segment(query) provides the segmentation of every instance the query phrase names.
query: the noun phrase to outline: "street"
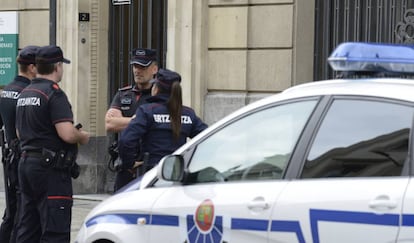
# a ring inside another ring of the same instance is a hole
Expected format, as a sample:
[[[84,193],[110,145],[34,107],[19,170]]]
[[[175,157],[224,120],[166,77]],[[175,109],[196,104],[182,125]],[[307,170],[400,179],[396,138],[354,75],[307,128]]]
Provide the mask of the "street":
[[[99,203],[109,195],[104,195],[98,194],[100,195],[74,195],[74,203],[72,211],[71,237],[71,242],[73,243],[78,232],[84,219],[89,212],[93,207]],[[4,191],[0,191],[0,213],[2,217],[5,207],[5,196]]]

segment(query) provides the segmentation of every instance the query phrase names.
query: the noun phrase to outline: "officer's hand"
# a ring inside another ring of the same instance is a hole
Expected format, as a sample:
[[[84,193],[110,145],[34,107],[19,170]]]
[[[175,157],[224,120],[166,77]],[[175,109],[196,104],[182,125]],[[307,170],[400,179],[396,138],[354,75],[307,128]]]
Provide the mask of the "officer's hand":
[[[135,178],[136,175],[136,168],[137,168],[143,164],[145,162],[141,161],[135,161],[133,166],[131,167],[133,168],[128,169],[129,172],[134,175]]]
[[[90,136],[88,132],[81,130],[80,131],[81,135],[81,139],[80,139],[79,143],[83,145],[88,143],[89,141]]]
[[[115,115],[113,111],[114,110],[109,109],[111,110],[108,110],[106,116],[109,118],[115,117]]]
[[[132,169],[135,169],[142,165],[144,162],[145,161],[135,161],[134,165],[133,165]]]

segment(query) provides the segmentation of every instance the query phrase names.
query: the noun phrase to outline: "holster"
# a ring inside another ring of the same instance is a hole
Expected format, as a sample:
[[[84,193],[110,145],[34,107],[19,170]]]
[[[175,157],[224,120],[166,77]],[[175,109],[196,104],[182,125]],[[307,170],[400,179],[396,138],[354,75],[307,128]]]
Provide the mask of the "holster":
[[[42,150],[42,161],[44,165],[45,166],[49,167],[49,166],[56,170],[61,171],[66,171],[70,172],[72,178],[76,179],[79,176],[80,172],[80,168],[78,164],[76,163],[77,155],[77,146],[76,149],[61,150],[57,152],[52,151],[44,148]]]
[[[13,139],[10,143],[9,150],[10,150],[9,155],[9,160],[11,164],[15,163],[19,163],[18,162],[20,158],[21,152],[19,144],[19,140],[16,138],[17,139]]]
[[[41,158],[42,158],[41,162],[44,167],[51,167],[55,165],[56,163],[57,157],[57,153],[51,150],[44,148],[42,148],[41,153]]]
[[[116,140],[112,142],[108,148],[108,152],[110,156],[110,158],[108,162],[108,167],[111,171],[116,172],[120,171],[122,166],[122,163],[119,157],[118,145],[118,141]]]
[[[67,150],[63,151],[60,152],[60,159],[58,165],[62,170],[69,170],[70,173],[72,178],[76,179],[80,174],[80,167],[76,162],[77,157],[78,153],[78,149],[77,145],[71,145]]]
[[[60,170],[67,170],[72,167],[76,160],[76,158],[77,154],[72,151],[69,151],[61,150],[57,153],[57,157],[56,162],[54,166],[55,169]]]
[[[118,158],[119,154],[118,147],[118,143],[117,141],[113,141],[108,148],[108,152],[112,160],[114,161]]]
[[[11,186],[12,185],[18,186],[18,161],[19,163],[21,153],[18,139],[15,139],[10,142],[9,153],[6,159],[8,164],[8,175]]]

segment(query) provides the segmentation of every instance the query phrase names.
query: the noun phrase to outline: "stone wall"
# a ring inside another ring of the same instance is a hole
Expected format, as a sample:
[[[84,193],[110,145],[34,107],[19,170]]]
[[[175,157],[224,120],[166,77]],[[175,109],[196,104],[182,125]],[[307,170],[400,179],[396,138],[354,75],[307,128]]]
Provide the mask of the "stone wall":
[[[216,121],[231,112],[253,101],[281,91],[299,82],[296,78],[305,78],[310,80],[312,76],[313,42],[313,21],[300,21],[299,10],[312,15],[313,11],[312,1],[274,0],[235,0],[231,1],[225,0],[210,0],[208,7],[208,47],[206,80],[208,92],[205,97],[204,118],[210,124]],[[308,48],[302,48],[300,55],[296,53],[298,49],[297,39],[300,34],[300,38],[306,37]],[[303,59],[309,65],[303,69],[295,67],[299,59]],[[307,33],[295,33],[299,28],[303,31],[307,30]],[[299,74],[294,70],[299,70]]]

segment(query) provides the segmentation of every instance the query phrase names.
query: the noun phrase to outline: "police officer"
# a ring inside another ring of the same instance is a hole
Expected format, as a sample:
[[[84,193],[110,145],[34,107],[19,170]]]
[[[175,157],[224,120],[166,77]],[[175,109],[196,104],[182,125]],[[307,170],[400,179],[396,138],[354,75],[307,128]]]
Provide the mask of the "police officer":
[[[152,49],[147,49],[139,48],[133,50],[130,62],[132,66],[134,81],[134,85],[121,88],[114,97],[109,109],[108,110],[105,117],[105,126],[107,131],[112,132],[120,132],[127,126],[135,113],[137,108],[142,104],[146,103],[146,98],[151,97],[151,86],[150,81],[158,71],[158,65],[156,59],[156,51]],[[125,170],[121,168],[116,175],[114,187],[115,192],[135,178],[135,172],[130,170]]]
[[[27,46],[20,50],[17,58],[18,68],[18,74],[11,83],[4,87],[0,99],[0,111],[1,119],[4,125],[6,141],[9,151],[7,158],[5,158],[4,163],[5,189],[6,197],[6,207],[3,218],[3,221],[0,227],[0,242],[15,242],[17,217],[17,213],[19,208],[19,201],[18,180],[17,167],[20,156],[19,146],[16,131],[15,124],[16,104],[21,91],[30,84],[31,80],[35,77],[36,73],[35,60],[35,56],[38,46]]]
[[[192,138],[202,131],[208,126],[198,118],[193,109],[182,105],[182,100],[181,77],[178,73],[165,69],[160,69],[153,81],[152,93],[152,97],[148,98],[148,104],[141,105],[138,109],[135,116],[121,135],[119,143],[119,153],[125,169],[132,169],[143,166],[145,171],[149,170],[156,165],[163,156],[170,154],[186,142],[187,138]],[[139,144],[142,139],[142,151],[149,154],[148,161],[136,161],[135,149]]]
[[[16,125],[22,152],[18,171],[21,190],[21,206],[17,234],[17,243],[30,242],[70,242],[71,211],[73,200],[71,170],[75,162],[73,157],[67,155],[72,153],[69,149],[75,144],[86,144],[89,140],[89,134],[73,125],[73,114],[67,96],[58,84],[61,80],[63,75],[63,63],[71,63],[64,56],[60,47],[53,45],[40,47],[37,52],[35,60],[38,73],[32,83],[22,91],[17,102],[16,119]]]

